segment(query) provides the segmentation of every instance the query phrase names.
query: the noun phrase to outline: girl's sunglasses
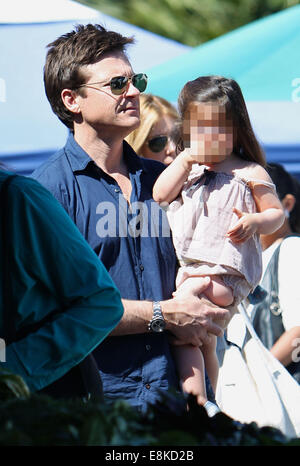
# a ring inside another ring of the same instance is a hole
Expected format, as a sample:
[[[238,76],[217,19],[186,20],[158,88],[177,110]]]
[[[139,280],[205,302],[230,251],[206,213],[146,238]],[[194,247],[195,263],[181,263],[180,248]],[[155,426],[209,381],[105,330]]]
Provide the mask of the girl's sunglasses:
[[[147,141],[147,144],[150,150],[155,153],[161,152],[166,146],[168,142],[169,138],[168,136],[164,135],[159,135],[161,136],[157,136]]]
[[[130,82],[132,82],[133,86],[137,88],[140,92],[144,92],[147,86],[148,79],[147,75],[143,73],[138,73],[140,74],[135,74],[131,77],[121,76],[113,77],[108,84],[103,84],[103,87],[109,84],[112,94],[116,95],[120,95],[127,91]],[[83,87],[90,87],[96,84],[102,84],[101,82],[95,82],[93,83],[88,83],[78,86],[78,88]]]

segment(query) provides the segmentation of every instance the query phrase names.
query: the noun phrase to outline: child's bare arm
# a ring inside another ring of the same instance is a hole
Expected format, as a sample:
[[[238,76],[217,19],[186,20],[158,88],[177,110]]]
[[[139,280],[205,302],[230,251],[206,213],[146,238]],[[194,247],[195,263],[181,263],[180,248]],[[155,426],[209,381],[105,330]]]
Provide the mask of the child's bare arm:
[[[227,232],[227,236],[235,243],[241,243],[247,241],[254,233],[263,234],[271,234],[280,228],[284,221],[284,214],[282,206],[275,192],[272,188],[258,182],[253,184],[252,188],[252,193],[255,200],[258,212],[251,214],[242,212],[237,209],[234,210],[238,217],[238,222],[232,229]],[[253,175],[256,179],[269,182],[271,183],[272,181],[268,174],[261,166],[257,166]]]
[[[182,190],[182,187],[188,176],[192,166],[194,162],[192,158],[188,152],[184,151],[178,155],[175,159],[161,174],[158,178],[153,188],[153,199],[159,203],[164,202],[170,202],[174,200]]]

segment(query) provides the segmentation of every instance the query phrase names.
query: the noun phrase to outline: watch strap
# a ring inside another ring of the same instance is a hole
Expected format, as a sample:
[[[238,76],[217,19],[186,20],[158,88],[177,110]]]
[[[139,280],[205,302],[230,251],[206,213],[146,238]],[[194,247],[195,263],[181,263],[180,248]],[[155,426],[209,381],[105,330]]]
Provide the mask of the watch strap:
[[[154,301],[153,304],[153,318],[158,317],[163,317],[162,312],[161,305],[159,301]]]
[[[151,332],[160,332],[164,330],[165,322],[162,312],[161,305],[159,301],[154,301],[153,304],[153,315],[148,325],[148,330]],[[160,321],[161,323],[161,327],[163,327],[159,330],[156,330],[155,327],[155,322],[159,323],[158,322]]]

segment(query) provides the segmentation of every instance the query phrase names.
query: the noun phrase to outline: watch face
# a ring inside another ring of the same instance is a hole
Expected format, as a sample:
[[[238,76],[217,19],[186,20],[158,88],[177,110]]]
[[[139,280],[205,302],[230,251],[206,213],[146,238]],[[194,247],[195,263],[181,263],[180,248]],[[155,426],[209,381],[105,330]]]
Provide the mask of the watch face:
[[[155,319],[157,320],[152,321],[151,325],[153,333],[154,332],[163,332],[165,328],[165,321],[162,319]]]

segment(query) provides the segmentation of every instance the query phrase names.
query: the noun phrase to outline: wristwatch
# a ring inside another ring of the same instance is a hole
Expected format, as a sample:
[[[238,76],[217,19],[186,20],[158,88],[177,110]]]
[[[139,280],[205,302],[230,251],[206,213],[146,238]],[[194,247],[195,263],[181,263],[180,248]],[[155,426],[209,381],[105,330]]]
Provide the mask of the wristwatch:
[[[160,302],[153,302],[153,316],[148,325],[148,329],[150,332],[159,333],[163,332],[165,330],[166,324],[163,316]]]

